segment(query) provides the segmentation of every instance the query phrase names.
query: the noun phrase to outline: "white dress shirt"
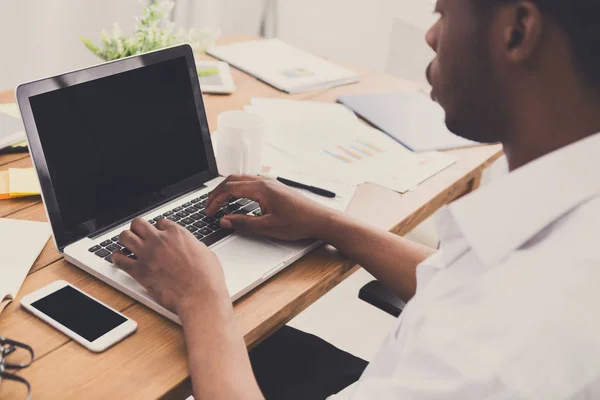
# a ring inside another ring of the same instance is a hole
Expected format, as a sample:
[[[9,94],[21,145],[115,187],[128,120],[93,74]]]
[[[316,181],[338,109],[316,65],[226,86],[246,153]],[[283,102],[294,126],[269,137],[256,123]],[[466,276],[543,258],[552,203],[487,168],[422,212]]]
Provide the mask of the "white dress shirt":
[[[417,268],[417,292],[405,309],[393,330],[358,382],[330,399],[460,400],[477,399],[600,399],[600,133],[538,159],[442,209],[438,215],[438,228],[441,240],[441,249]]]

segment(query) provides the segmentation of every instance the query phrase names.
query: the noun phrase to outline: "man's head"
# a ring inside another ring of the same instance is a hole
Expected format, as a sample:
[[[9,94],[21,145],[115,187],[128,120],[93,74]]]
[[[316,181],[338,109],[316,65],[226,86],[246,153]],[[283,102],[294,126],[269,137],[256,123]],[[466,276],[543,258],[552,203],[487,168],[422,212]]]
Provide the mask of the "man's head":
[[[510,135],[519,128],[517,119],[527,112],[544,108],[532,103],[561,100],[547,97],[562,97],[561,93],[578,94],[598,101],[600,89],[600,0],[438,0],[436,8],[441,17],[426,35],[427,42],[438,54],[427,70],[428,79],[433,87],[432,95],[446,111],[446,122],[450,130],[459,135],[482,142],[511,141]]]

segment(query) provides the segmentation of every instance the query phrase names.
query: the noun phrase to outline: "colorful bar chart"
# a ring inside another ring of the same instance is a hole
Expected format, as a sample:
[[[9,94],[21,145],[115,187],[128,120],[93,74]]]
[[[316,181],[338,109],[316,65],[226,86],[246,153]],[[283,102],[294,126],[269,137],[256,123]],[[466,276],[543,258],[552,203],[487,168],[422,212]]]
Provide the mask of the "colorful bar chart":
[[[353,162],[353,160],[346,156],[342,154],[335,153],[328,150],[324,150],[325,153],[335,158],[344,162],[345,163],[349,164]]]
[[[378,153],[383,153],[386,151],[381,148],[367,141],[361,140],[357,140],[358,143],[365,147],[373,150]]]
[[[370,157],[374,157],[378,154],[385,153],[385,150],[378,146],[368,141],[360,139],[358,139],[352,143],[344,145],[338,145],[333,148],[322,150],[327,154],[332,157],[347,164],[353,163]]]

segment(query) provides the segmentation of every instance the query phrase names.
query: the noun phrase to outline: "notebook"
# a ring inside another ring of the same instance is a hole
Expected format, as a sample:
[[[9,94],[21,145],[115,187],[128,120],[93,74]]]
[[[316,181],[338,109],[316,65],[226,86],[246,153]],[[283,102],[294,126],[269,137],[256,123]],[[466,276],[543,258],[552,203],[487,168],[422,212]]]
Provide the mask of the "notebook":
[[[409,149],[418,152],[424,152],[438,150],[445,150],[480,145],[479,143],[468,140],[455,135],[448,130],[445,124],[445,114],[443,108],[421,93],[394,92],[389,93],[343,96],[337,100],[352,110],[358,115]]]
[[[213,47],[206,52],[211,55],[222,60],[278,89],[291,94],[337,86],[357,82],[358,78],[357,74],[316,56],[296,48],[278,39],[250,41],[228,45]]]
[[[50,236],[50,229],[47,223],[6,219],[0,219],[0,236],[2,239],[0,242],[0,312],[11,300],[15,298],[27,274],[44,247]]]

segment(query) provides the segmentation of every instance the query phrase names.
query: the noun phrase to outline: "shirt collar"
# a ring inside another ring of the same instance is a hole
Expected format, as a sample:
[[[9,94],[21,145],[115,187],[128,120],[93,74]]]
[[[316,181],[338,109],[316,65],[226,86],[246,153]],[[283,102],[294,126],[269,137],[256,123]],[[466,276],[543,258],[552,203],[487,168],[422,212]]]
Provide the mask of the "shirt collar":
[[[600,132],[542,157],[506,175],[500,179],[455,202],[448,207],[458,227],[481,261],[487,265],[498,263],[512,251],[519,248],[540,231],[577,206],[600,193],[600,180],[598,176],[600,169]]]

